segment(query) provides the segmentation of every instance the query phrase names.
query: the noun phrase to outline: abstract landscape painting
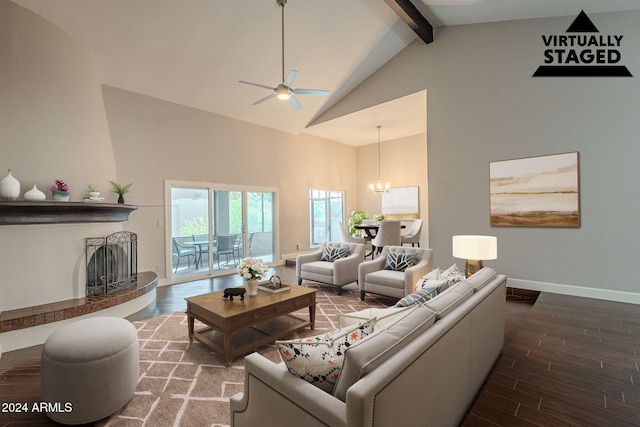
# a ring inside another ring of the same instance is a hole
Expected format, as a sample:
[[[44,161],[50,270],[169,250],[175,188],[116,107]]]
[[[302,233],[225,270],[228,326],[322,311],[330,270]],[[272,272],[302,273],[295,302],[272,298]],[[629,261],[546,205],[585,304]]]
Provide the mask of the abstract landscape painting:
[[[490,163],[490,226],[576,227],[580,227],[579,174],[579,161],[578,152],[567,153],[493,162]]]

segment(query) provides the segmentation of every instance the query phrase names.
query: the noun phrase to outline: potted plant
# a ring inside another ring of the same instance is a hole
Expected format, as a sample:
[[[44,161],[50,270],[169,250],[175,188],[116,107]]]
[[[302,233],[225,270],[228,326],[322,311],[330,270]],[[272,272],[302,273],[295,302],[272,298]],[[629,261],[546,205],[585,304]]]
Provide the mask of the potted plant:
[[[117,202],[121,204],[125,203],[124,200],[124,194],[129,193],[130,189],[133,184],[134,183],[130,183],[128,184],[123,186],[113,181],[109,181],[112,186],[112,192],[116,193],[119,195],[118,200]]]
[[[89,186],[88,184],[88,191],[90,198],[96,199],[95,198],[99,197],[100,193],[99,190],[90,184]]]
[[[263,262],[261,258],[244,258],[237,268],[237,273],[245,279],[247,286],[247,294],[250,296],[255,296],[257,292],[258,283],[267,272],[268,268]]]
[[[52,194],[53,200],[64,201],[69,201],[69,186],[64,180],[56,179],[54,185],[50,186],[50,190]]]
[[[362,230],[357,230],[354,226],[361,225],[364,220],[369,218],[368,214],[363,211],[352,211],[349,218],[349,233],[353,236],[361,236]]]

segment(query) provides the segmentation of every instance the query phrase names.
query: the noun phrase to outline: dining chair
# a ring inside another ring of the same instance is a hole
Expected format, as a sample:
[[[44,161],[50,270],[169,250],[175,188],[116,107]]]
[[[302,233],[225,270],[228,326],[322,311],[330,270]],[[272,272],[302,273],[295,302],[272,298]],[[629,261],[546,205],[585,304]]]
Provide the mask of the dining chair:
[[[372,245],[375,249],[375,253],[379,254],[384,246],[401,246],[401,225],[400,221],[383,221],[379,223],[379,227],[375,236],[372,240]]]
[[[229,264],[229,256],[231,255],[235,266],[237,265],[234,248],[236,240],[236,235],[221,235],[217,237],[217,244],[215,248],[215,252],[217,260],[218,269],[220,269],[220,255],[226,255],[226,263]]]
[[[174,237],[172,240],[173,251],[173,256],[177,257],[177,263],[174,272],[176,274],[179,267],[181,257],[182,258],[187,257],[188,264],[188,268],[190,268],[191,257],[193,257],[195,263],[196,253],[195,248],[191,247],[183,246],[182,243],[185,239],[188,239],[188,237]]]
[[[342,243],[343,242],[354,243],[359,243],[363,244],[367,241],[364,237],[360,237],[352,236],[345,228],[343,223],[338,221],[341,238]]]
[[[406,243],[411,243],[412,248],[416,243],[418,247],[420,247],[420,243],[421,229],[423,224],[423,220],[417,218],[413,223],[409,229],[404,233],[401,234],[401,245],[404,245]]]

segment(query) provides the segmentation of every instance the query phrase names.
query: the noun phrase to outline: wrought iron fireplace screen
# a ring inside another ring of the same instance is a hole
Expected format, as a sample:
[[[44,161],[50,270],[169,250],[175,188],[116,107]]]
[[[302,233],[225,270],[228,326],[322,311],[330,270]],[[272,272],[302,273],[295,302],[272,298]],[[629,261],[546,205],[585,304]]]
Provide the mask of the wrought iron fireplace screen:
[[[131,232],[123,231],[104,237],[85,238],[87,269],[87,291],[87,295],[108,294],[133,285],[137,283],[137,234]]]

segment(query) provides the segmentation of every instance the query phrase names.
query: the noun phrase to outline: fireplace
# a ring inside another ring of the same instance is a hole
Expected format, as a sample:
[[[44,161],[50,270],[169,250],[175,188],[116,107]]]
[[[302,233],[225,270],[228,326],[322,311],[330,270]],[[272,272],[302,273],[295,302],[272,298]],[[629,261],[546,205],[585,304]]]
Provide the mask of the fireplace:
[[[94,295],[109,294],[136,284],[137,280],[137,236],[134,232],[123,231],[114,233],[105,237],[94,237],[85,239],[86,261],[86,295]]]

